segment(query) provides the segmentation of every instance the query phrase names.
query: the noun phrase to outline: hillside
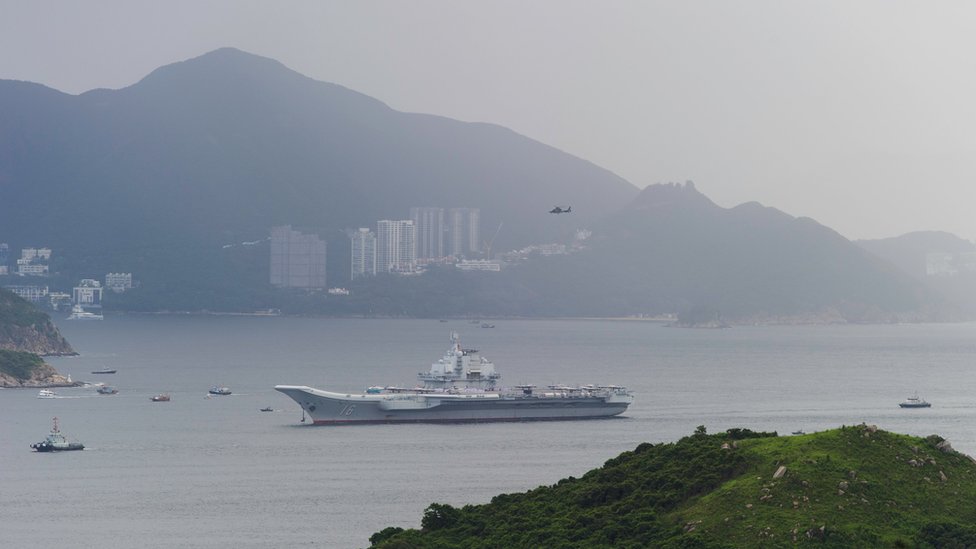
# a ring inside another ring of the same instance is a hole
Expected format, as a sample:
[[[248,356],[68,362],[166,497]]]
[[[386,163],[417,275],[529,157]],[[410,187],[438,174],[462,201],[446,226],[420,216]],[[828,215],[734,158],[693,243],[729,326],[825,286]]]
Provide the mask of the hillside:
[[[678,314],[684,324],[695,325],[719,318],[729,322],[803,322],[818,323],[934,320],[946,318],[945,306],[937,292],[812,220],[795,217],[753,202],[729,209],[719,207],[690,185],[648,186],[631,204],[591,224],[592,234],[574,254],[546,256],[536,254],[497,273],[463,273],[450,266],[433,268],[420,277],[380,276],[350,283],[351,297],[275,295],[265,289],[241,297],[240,305],[244,310],[274,307],[297,314],[372,315],[435,317],[476,315],[487,316],[606,316]],[[237,278],[255,278],[258,271],[246,268],[246,254],[267,254],[267,245],[227,250],[223,257],[239,265]],[[139,301],[139,290],[126,294],[129,307],[150,310],[178,303],[172,300]],[[186,306],[204,303],[211,297],[204,293],[185,297]],[[197,283],[216,286],[217,280],[202,279]]]
[[[971,319],[976,315],[976,272],[964,270],[953,276],[927,276],[927,255],[931,253],[959,254],[976,252],[976,244],[949,233],[938,231],[923,231],[904,234],[897,237],[873,240],[857,240],[856,244],[874,255],[896,266],[904,272],[920,280],[929,288],[941,295],[964,315]]]
[[[693,321],[721,318],[751,322],[790,318],[816,322],[882,322],[931,318],[937,315],[938,296],[891,265],[861,249],[837,233],[809,218],[798,218],[754,202],[727,209],[718,206],[689,183],[647,186],[630,205],[592,225],[593,236],[586,242],[589,249],[570,256],[554,257],[520,266],[519,279],[544,303],[559,303],[569,315],[572,307],[598,315],[676,313]]]
[[[28,352],[40,355],[71,355],[76,354],[51,321],[49,316],[18,296],[9,291],[0,289],[0,349]]]
[[[28,82],[0,81],[0,187],[0,233],[13,250],[26,246],[50,246],[70,276],[99,278],[107,272],[132,272],[150,289],[178,297],[266,290],[267,254],[242,258],[247,276],[241,277],[240,260],[222,252],[222,245],[267,238],[271,226],[283,224],[314,228],[332,242],[344,243],[343,229],[375,225],[376,219],[407,219],[411,206],[480,207],[484,233],[505,222],[497,246],[515,247],[552,237],[567,229],[544,214],[556,202],[587,204],[572,222],[587,222],[621,207],[637,193],[637,188],[603,168],[498,126],[395,111],[377,100],[335,84],[312,80],[274,61],[227,47],[193,59],[159,68],[134,85],[118,90],[92,90],[76,97]],[[330,254],[329,277],[336,282],[348,279],[348,256]]]
[[[78,382],[72,382],[44,361],[41,357],[33,353],[0,349],[0,387],[7,388],[77,386]]]
[[[775,546],[858,547],[968,547],[976,543],[976,508],[971,503],[976,493],[976,465],[970,457],[955,452],[937,435],[925,439],[890,433],[864,425],[787,438],[740,429],[709,436],[701,426],[694,435],[669,444],[642,444],[582,476],[522,493],[495,496],[489,504],[458,507],[432,503],[422,517],[420,530],[385,529],[369,539],[376,549],[452,547],[488,548],[493,547],[697,547],[701,548]]]
[[[896,237],[871,240],[856,240],[856,244],[871,253],[895,265],[905,272],[917,278],[924,279],[926,275],[926,256],[930,253],[949,253],[972,252],[976,251],[976,244],[958,237],[950,233],[938,231],[924,231],[909,233]]]

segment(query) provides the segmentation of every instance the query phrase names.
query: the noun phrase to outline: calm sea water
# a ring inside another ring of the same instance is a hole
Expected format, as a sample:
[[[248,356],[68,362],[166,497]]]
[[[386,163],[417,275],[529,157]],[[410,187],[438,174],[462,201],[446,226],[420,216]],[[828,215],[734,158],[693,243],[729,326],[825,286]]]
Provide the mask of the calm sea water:
[[[465,321],[407,320],[350,320],[246,317],[108,316],[104,322],[57,322],[81,356],[49,360],[74,379],[109,382],[119,387],[119,395],[99,396],[91,389],[60,389],[58,400],[36,399],[37,390],[0,390],[0,547],[364,547],[371,533],[390,525],[417,527],[424,507],[435,501],[454,504],[481,503],[500,493],[520,491],[582,473],[643,442],[673,441],[705,424],[710,432],[737,426],[788,433],[799,428],[808,432],[863,422],[914,435],[940,434],[965,453],[976,454],[976,324],[812,327],[739,327],[727,330],[683,330],[642,322],[586,321],[496,321],[496,329],[482,329]],[[301,425],[298,405],[272,389],[274,384],[301,384],[354,391],[375,384],[409,384],[448,348],[450,329],[459,330],[465,347],[477,348],[497,365],[506,384],[612,383],[630,386],[638,398],[624,418],[610,420],[476,425],[383,425],[316,427]],[[69,438],[87,444],[84,453],[36,454],[27,447],[45,436],[55,415]],[[901,410],[896,404],[916,390],[934,406],[925,410]],[[229,397],[205,398],[211,385],[226,385],[235,392]],[[88,372],[107,366],[120,370],[115,376],[93,376]],[[173,396],[170,403],[150,403],[150,396],[165,391]]]

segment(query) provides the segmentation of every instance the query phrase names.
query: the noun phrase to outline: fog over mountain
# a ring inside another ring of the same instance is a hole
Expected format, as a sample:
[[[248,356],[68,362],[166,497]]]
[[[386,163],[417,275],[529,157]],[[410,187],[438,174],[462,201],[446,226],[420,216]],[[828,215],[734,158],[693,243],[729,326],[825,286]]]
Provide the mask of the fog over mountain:
[[[638,192],[635,187],[609,171],[498,126],[460,122],[440,117],[397,112],[376,100],[337,85],[311,80],[272,60],[228,48],[160,68],[136,84],[120,90],[94,90],[74,97],[30,82],[0,81],[0,219],[0,234],[14,243],[49,245],[73,260],[112,249],[116,251],[159,241],[210,246],[265,237],[271,225],[291,224],[337,231],[347,227],[372,226],[380,218],[407,219],[410,206],[480,207],[485,228],[505,222],[498,242],[513,246],[552,237],[555,225],[544,214],[554,203],[587,204],[575,220],[582,224],[623,205]],[[124,269],[126,265],[103,265],[110,269]]]
[[[584,296],[589,306],[604,314],[624,310],[630,313],[690,313],[696,318],[757,319],[808,315],[821,321],[885,321],[897,318],[898,313],[910,313],[907,319],[941,301],[937,295],[890,264],[862,250],[836,232],[808,218],[797,218],[752,201],[730,209],[717,206],[690,183],[648,186],[629,206],[595,224],[589,250],[564,259],[552,260],[566,276],[534,266],[535,287],[556,303],[560,295]]]
[[[335,84],[314,81],[272,60],[226,47],[191,60],[164,66],[128,88],[69,95],[32,83],[0,80],[0,163],[0,235],[13,246],[51,246],[64,284],[114,271],[132,272],[142,285],[121,307],[239,310],[278,306],[303,312],[428,315],[461,314],[546,315],[692,314],[737,319],[760,319],[804,315],[815,321],[879,321],[931,318],[940,300],[934,292],[817,222],[752,203],[720,208],[691,185],[652,185],[643,191],[596,165],[495,125],[466,123],[435,116],[397,112],[376,100]],[[329,280],[347,281],[349,260],[343,228],[374,227],[377,218],[405,219],[411,206],[479,207],[485,240],[501,225],[494,249],[500,251],[532,243],[569,242],[576,228],[591,228],[593,236],[577,254],[532,258],[498,274],[464,274],[451,268],[408,280],[385,277],[365,282],[347,302],[306,300],[272,291],[268,280],[268,244],[226,250],[224,244],[265,239],[273,225],[288,224],[313,228],[330,240]],[[556,216],[545,213],[554,205],[574,206],[572,214]]]

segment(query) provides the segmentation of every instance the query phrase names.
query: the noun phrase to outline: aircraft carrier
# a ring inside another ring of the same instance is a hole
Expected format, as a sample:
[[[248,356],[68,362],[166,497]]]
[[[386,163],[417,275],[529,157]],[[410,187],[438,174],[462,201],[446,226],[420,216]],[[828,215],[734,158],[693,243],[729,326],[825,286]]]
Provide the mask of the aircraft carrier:
[[[588,385],[578,386],[552,385],[541,390],[533,385],[519,385],[509,389],[496,388],[500,376],[492,363],[473,349],[462,349],[457,333],[452,333],[450,348],[441,359],[432,364],[429,371],[418,374],[419,385],[413,388],[373,386],[360,393],[333,392],[305,386],[278,385],[274,388],[294,399],[308,416],[317,424],[395,423],[416,422],[483,422],[606,418],[622,414],[633,401],[633,395],[624,387],[613,385]]]

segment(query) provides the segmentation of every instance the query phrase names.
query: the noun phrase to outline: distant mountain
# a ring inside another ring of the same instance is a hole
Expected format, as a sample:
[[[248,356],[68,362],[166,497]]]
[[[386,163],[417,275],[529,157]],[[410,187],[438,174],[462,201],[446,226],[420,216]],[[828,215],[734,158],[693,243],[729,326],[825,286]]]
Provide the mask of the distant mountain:
[[[520,279],[544,302],[584,308],[587,314],[650,314],[675,313],[695,323],[719,318],[760,320],[771,317],[804,316],[813,321],[883,321],[932,314],[931,307],[939,298],[919,283],[887,263],[867,253],[836,232],[808,218],[797,218],[754,202],[727,209],[719,207],[689,184],[650,185],[627,207],[595,224],[588,251],[528,263],[520,267]]]
[[[854,241],[857,245],[877,256],[897,266],[905,272],[918,278],[924,278],[926,274],[926,258],[927,254],[936,252],[949,253],[971,252],[976,251],[976,244],[947,232],[935,231],[922,231],[909,233],[896,237],[872,240],[860,240]]]
[[[895,265],[903,271],[920,280],[929,288],[941,295],[958,310],[969,317],[976,315],[976,273],[970,271],[951,276],[927,276],[927,255],[931,253],[940,253],[955,254],[976,252],[976,244],[946,232],[926,231],[909,233],[896,237],[884,239],[855,241],[857,245],[875,255]]]
[[[119,90],[94,90],[75,97],[27,82],[0,81],[0,239],[12,247],[45,246],[53,249],[50,284],[65,289],[81,278],[102,278],[106,272],[132,272],[140,287],[119,296],[108,293],[106,306],[144,310],[249,310],[275,307],[290,312],[435,316],[444,314],[605,315],[677,313],[690,322],[719,318],[744,319],[807,315],[818,321],[872,321],[928,317],[937,299],[924,286],[820,224],[750,202],[728,210],[715,205],[691,185],[656,185],[641,191],[603,168],[497,126],[395,111],[379,101],[337,85],[308,79],[275,61],[228,48],[156,70],[135,85]],[[570,255],[534,258],[500,273],[459,273],[451,267],[409,279],[382,277],[355,285],[353,296],[343,299],[278,292],[269,287],[269,244],[224,247],[229,244],[266,239],[273,225],[286,224],[314,228],[329,240],[329,284],[348,283],[349,246],[342,229],[374,225],[378,218],[406,218],[411,206],[480,207],[485,241],[503,223],[494,250],[569,239],[577,227],[593,230],[586,249]],[[574,207],[570,215],[549,215],[556,204]]]
[[[584,224],[623,206],[639,192],[633,185],[598,166],[498,126],[396,111],[374,99],[335,84],[312,80],[272,60],[227,47],[190,60],[162,67],[132,86],[118,90],[98,89],[74,97],[34,83],[0,80],[0,240],[17,246],[50,246],[72,276],[100,276],[109,271],[133,271],[147,283],[171,285],[175,291],[223,292],[227,282],[240,285],[237,259],[222,258],[221,245],[267,237],[270,227],[280,224],[313,227],[332,240],[343,240],[341,229],[374,225],[378,218],[406,219],[412,206],[481,207],[483,232],[488,236],[504,221],[496,246],[513,247],[550,238],[579,222]],[[246,258],[247,274],[248,283],[267,280],[267,257]],[[576,205],[572,220],[555,220],[545,212],[555,204]],[[329,270],[334,280],[344,280],[349,259],[333,255]]]

